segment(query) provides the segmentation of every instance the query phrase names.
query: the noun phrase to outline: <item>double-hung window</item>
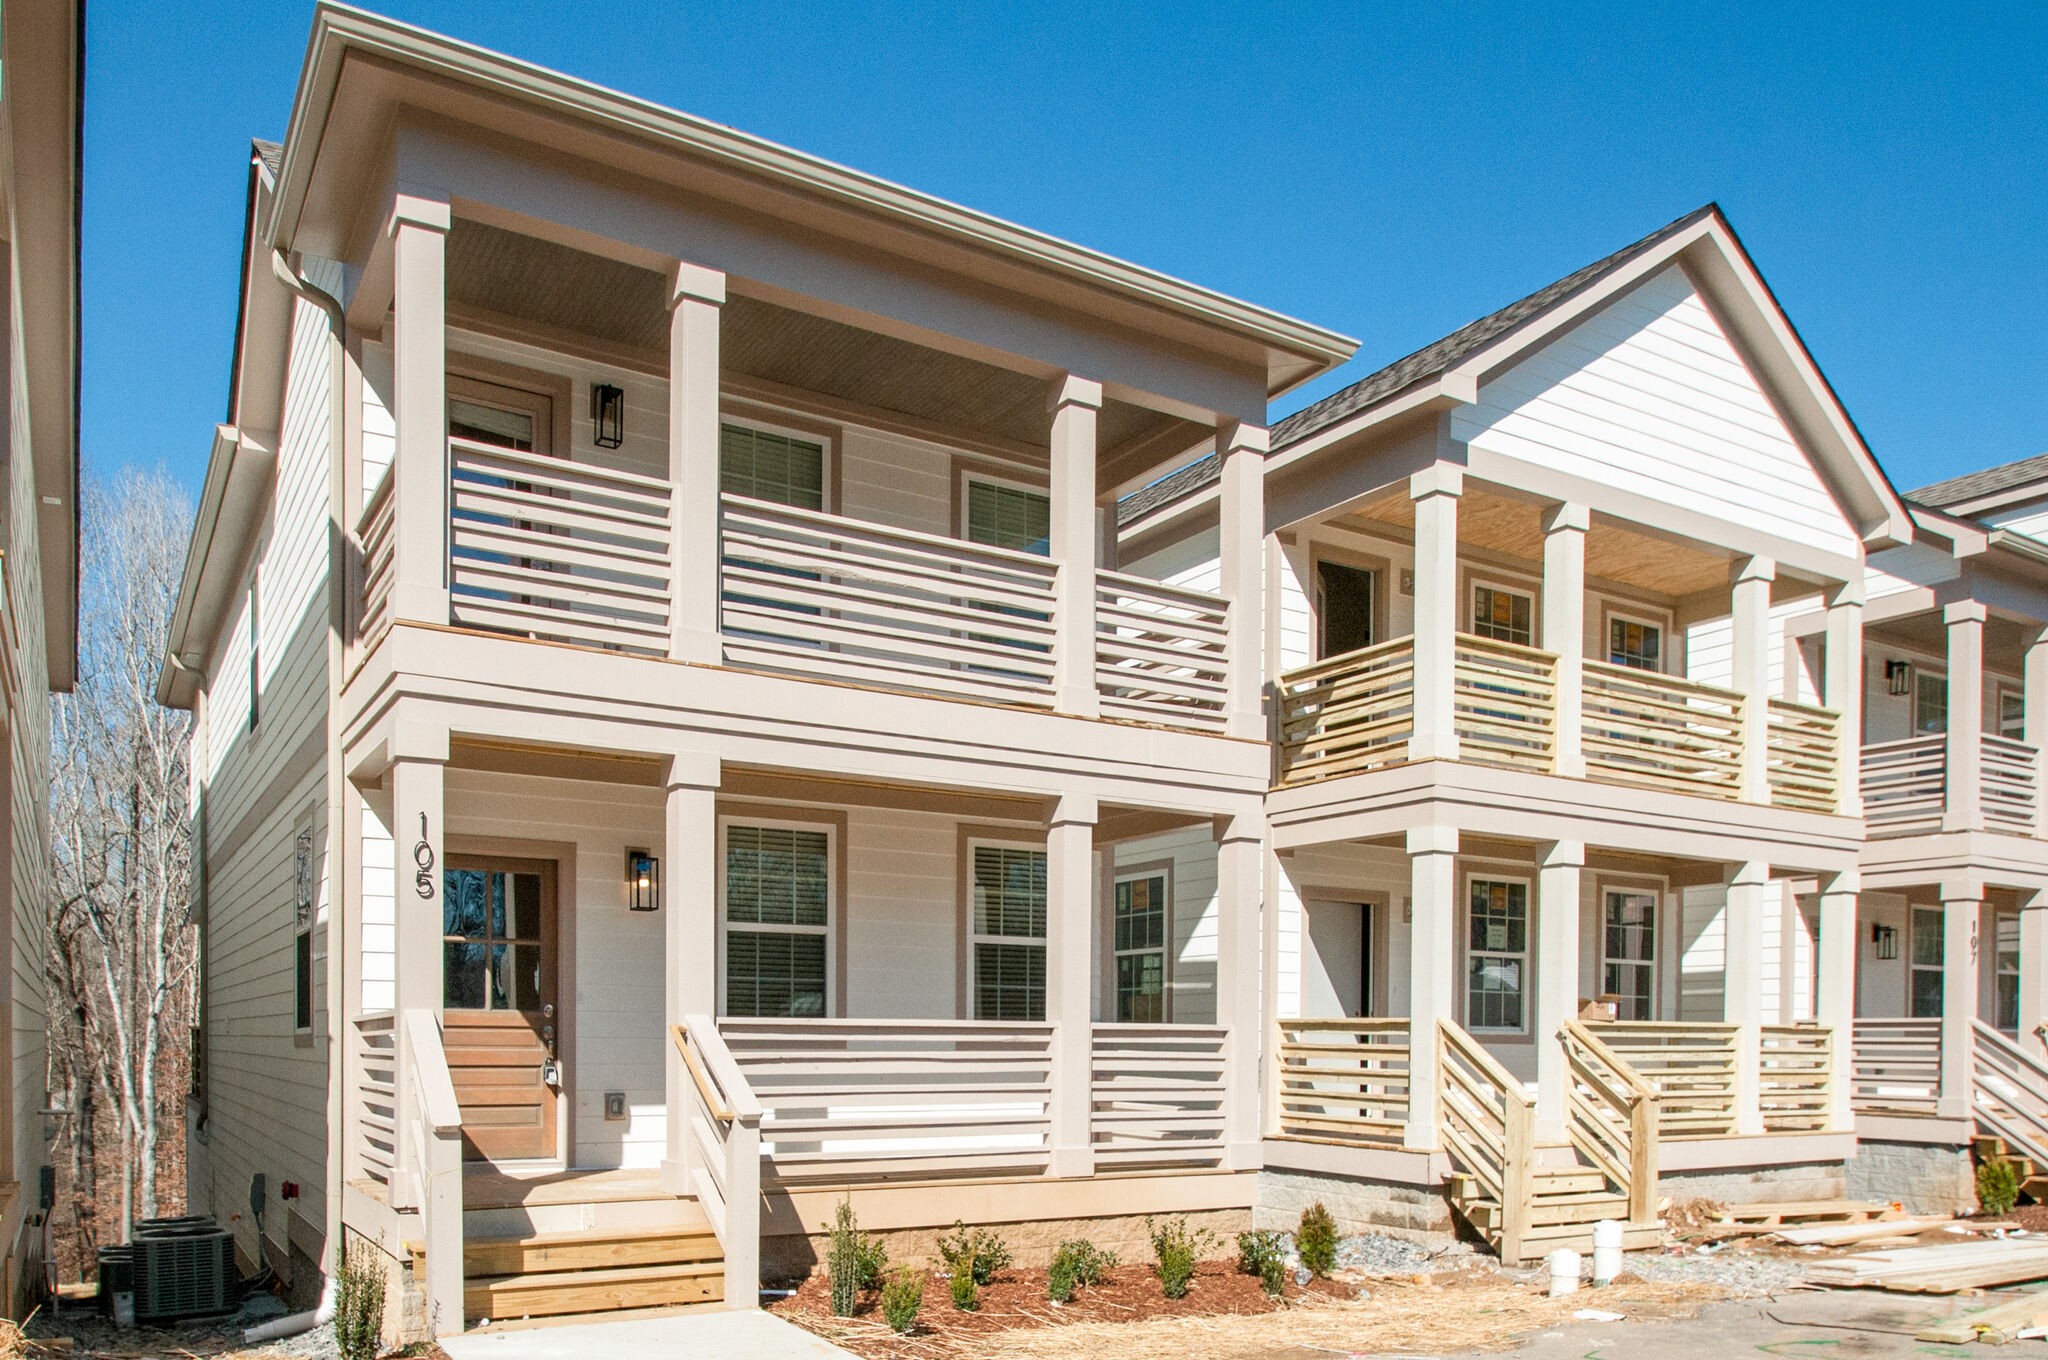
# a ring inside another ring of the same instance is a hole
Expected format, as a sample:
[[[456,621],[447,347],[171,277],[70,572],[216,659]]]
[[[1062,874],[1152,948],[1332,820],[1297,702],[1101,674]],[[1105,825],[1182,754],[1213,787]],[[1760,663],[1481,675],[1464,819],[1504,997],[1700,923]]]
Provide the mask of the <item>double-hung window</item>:
[[[1915,735],[1941,734],[1946,732],[1948,709],[1948,681],[1945,675],[1916,669],[1913,720]]]
[[[1528,966],[1528,885],[1525,881],[1473,877],[1468,886],[1467,1025],[1472,1030],[1519,1031],[1525,1027]]]
[[[1487,584],[1475,584],[1473,588],[1471,632],[1480,637],[1526,646],[1534,645],[1534,599],[1530,593]]]
[[[1114,884],[1113,917],[1113,942],[1115,966],[1116,1019],[1124,1023],[1156,1023],[1166,1021],[1166,992],[1167,876],[1151,873],[1118,879]]]
[[[1602,992],[1616,998],[1616,1020],[1647,1021],[1653,1019],[1657,895],[1650,892],[1608,888],[1604,893]]]
[[[1915,907],[1910,914],[1909,1008],[1912,1018],[1939,1018],[1943,1012],[1944,922],[1942,909]]]
[[[1662,637],[1664,630],[1657,624],[1632,618],[1614,616],[1609,618],[1609,664],[1648,671],[1663,671]]]
[[[832,833],[825,828],[736,822],[723,825],[724,1013],[733,1016],[820,1017],[830,1013],[829,948],[833,905]]]
[[[973,843],[970,850],[970,961],[974,1018],[981,1020],[1041,1021],[1045,1018],[1047,857],[1044,849],[1019,845]]]
[[[720,450],[720,484],[722,492],[818,512],[825,509],[825,449],[822,443],[787,434],[729,422],[721,425]]]
[[[1045,491],[970,475],[965,481],[962,519],[965,537],[971,542],[1040,555],[1049,555],[1050,499]]]
[[[1994,920],[1994,1025],[2001,1030],[2015,1031],[2018,1026],[2019,978],[2020,967],[2019,954],[2020,921],[2017,914],[2008,911],[1998,913]]]
[[[2024,740],[2026,728],[2024,698],[2023,693],[2009,688],[2001,688],[1998,692],[1998,735],[2013,740]]]

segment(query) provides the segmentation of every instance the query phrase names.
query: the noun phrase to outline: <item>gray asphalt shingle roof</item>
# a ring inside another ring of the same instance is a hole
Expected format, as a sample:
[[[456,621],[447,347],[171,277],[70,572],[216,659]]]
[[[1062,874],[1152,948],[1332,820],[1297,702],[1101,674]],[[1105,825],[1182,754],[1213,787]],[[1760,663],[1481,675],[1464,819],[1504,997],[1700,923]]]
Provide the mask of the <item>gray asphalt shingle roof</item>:
[[[1908,493],[1908,499],[1925,505],[1941,508],[1966,503],[1982,497],[2036,482],[2048,481],[2048,452],[1937,482]]]
[[[281,165],[282,147],[277,143],[259,138],[253,139],[253,148],[273,177],[279,173]]]

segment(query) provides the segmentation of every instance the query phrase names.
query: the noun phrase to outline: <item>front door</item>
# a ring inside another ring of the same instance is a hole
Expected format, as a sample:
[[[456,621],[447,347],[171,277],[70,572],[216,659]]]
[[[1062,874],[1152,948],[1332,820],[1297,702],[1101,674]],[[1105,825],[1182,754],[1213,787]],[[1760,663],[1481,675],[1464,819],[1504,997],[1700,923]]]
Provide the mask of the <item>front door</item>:
[[[472,1159],[509,1160],[556,1156],[556,1092],[550,1081],[559,1027],[556,985],[556,865],[550,861],[451,855],[444,877],[444,1047],[462,1116],[466,1156]]]

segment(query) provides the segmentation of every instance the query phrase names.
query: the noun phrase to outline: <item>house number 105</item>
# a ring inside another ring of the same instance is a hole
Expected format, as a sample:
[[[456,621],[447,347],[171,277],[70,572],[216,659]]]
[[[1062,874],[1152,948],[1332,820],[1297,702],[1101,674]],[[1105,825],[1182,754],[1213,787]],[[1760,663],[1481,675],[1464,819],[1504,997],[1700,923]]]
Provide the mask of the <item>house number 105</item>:
[[[418,896],[424,900],[433,900],[435,889],[433,872],[436,858],[428,839],[428,825],[427,816],[423,811],[420,815],[420,838],[415,847],[414,854],[417,869],[415,884]]]

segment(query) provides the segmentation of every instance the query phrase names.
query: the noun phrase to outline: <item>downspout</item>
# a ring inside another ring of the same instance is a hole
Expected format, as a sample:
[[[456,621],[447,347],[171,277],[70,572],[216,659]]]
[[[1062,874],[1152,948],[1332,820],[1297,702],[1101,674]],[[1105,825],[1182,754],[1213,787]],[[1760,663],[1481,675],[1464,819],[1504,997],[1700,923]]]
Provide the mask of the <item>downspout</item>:
[[[345,314],[339,301],[301,276],[278,250],[270,253],[271,272],[294,296],[322,310],[328,321],[329,408],[328,485],[329,510],[327,566],[329,627],[326,735],[326,869],[331,888],[328,902],[326,977],[328,1038],[327,1125],[323,1245],[334,1266],[327,1271],[320,1309],[314,1315],[300,1314],[288,1321],[307,1320],[307,1328],[332,1318],[332,1295],[342,1258],[344,1137],[347,1007],[344,992],[345,940],[342,917],[350,900],[350,847],[345,844],[344,787],[339,701],[348,624],[346,547],[351,526],[345,525]]]

